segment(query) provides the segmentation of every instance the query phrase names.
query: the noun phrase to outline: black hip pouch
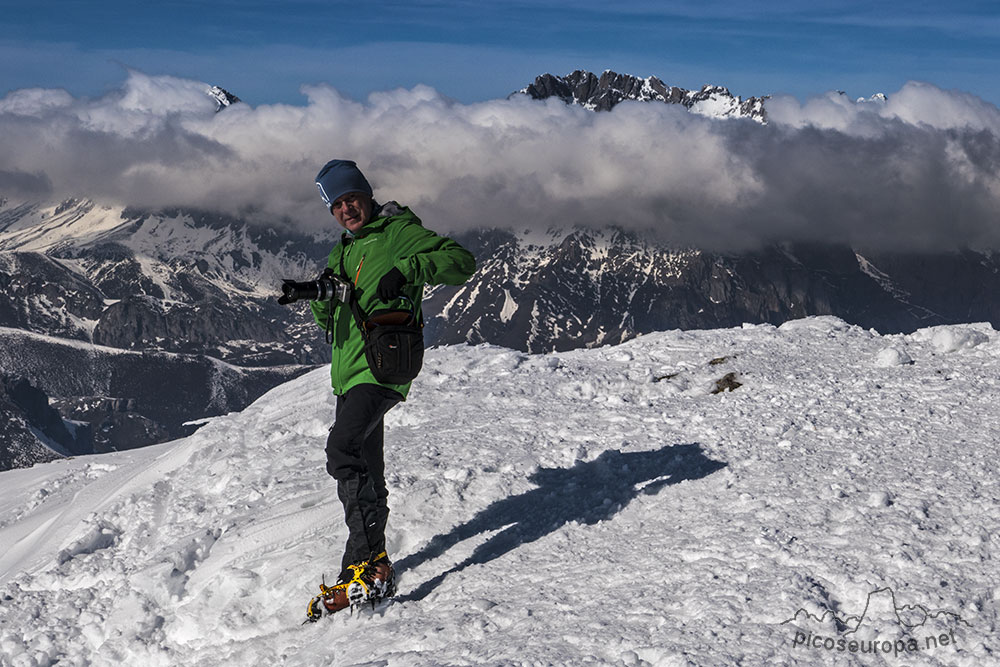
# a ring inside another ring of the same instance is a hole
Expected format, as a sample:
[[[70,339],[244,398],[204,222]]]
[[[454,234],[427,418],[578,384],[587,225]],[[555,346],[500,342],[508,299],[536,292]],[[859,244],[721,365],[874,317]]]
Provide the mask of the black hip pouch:
[[[368,365],[377,382],[388,384],[404,384],[416,378],[422,367],[424,345],[422,323],[416,320],[412,311],[387,310],[374,312],[364,323],[365,340],[364,351]]]
[[[357,295],[351,285],[348,297],[351,312],[364,340],[364,351],[367,363],[376,381],[382,384],[405,384],[416,378],[422,367],[424,350],[422,314],[418,320],[416,304],[406,296],[399,297],[410,304],[410,310],[389,309],[373,311],[371,315],[366,314],[359,305]],[[343,253],[340,262],[341,277],[350,285],[344,269]]]

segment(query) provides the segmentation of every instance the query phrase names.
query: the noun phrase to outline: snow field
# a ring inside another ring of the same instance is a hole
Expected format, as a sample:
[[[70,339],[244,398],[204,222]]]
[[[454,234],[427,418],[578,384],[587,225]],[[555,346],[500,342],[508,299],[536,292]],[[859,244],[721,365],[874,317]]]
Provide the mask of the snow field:
[[[409,399],[386,416],[386,456],[390,492],[389,547],[398,568],[400,596],[389,608],[299,625],[322,574],[335,577],[346,532],[323,450],[334,404],[324,368],[274,389],[244,411],[214,419],[189,438],[141,450],[67,460],[0,474],[0,663],[4,665],[282,665],[621,665],[836,664],[995,665],[1000,575],[992,558],[1000,542],[997,448],[1000,336],[988,326],[937,327],[906,336],[882,336],[823,316],[772,326],[653,334],[616,347],[534,356],[490,346],[431,349]],[[742,386],[713,395],[718,380],[729,374]],[[860,650],[827,648],[826,640],[859,640]],[[899,652],[898,639],[914,639],[920,648]]]

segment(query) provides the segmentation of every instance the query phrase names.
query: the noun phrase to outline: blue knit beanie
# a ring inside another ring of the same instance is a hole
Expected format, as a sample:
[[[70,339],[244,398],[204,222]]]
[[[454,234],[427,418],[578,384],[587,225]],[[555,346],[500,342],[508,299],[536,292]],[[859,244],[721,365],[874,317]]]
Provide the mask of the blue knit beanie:
[[[316,178],[316,184],[324,201],[329,209],[341,195],[353,192],[363,192],[372,197],[374,191],[354,161],[346,160],[331,160],[321,169]]]

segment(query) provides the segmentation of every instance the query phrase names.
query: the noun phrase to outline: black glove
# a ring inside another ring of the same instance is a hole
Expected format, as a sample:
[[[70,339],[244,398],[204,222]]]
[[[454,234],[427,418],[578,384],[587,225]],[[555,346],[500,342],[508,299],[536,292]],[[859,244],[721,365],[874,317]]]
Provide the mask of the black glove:
[[[389,271],[380,279],[376,292],[379,300],[386,302],[390,301],[402,295],[402,289],[406,282],[406,278],[399,269],[394,267]]]

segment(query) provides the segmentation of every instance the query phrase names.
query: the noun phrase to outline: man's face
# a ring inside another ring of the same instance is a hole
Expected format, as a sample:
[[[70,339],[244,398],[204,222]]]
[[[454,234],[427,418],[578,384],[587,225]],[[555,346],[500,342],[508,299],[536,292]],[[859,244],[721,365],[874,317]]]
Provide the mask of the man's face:
[[[373,207],[372,197],[362,192],[351,192],[338,197],[333,203],[331,211],[334,216],[343,227],[353,233],[357,232],[369,219],[372,213]]]

